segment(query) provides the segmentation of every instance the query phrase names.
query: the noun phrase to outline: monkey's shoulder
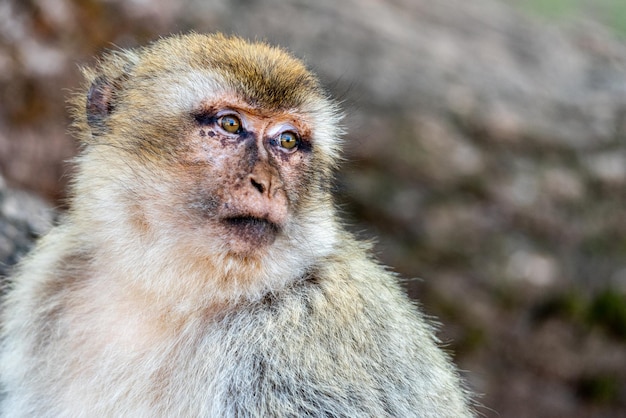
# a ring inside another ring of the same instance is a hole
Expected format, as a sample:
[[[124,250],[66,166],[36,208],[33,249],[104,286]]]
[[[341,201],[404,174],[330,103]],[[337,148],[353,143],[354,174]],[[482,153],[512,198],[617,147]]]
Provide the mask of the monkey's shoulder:
[[[260,396],[251,400],[245,396],[234,396],[231,407],[240,412],[251,408],[258,410],[266,406],[255,403],[256,398],[278,402],[292,402],[299,415],[315,415],[314,411],[327,411],[331,416],[465,416],[465,400],[449,391],[458,384],[458,378],[447,358],[436,347],[436,340],[430,326],[425,324],[416,306],[404,295],[395,276],[369,259],[356,256],[347,265],[343,256],[323,263],[324,269],[313,270],[304,278],[254,304],[241,308],[225,321],[224,333],[218,340],[225,344],[221,349],[230,356],[228,375],[238,376],[237,383],[232,383],[230,388],[239,394],[254,393]],[[446,398],[446,406],[442,407],[441,398]]]

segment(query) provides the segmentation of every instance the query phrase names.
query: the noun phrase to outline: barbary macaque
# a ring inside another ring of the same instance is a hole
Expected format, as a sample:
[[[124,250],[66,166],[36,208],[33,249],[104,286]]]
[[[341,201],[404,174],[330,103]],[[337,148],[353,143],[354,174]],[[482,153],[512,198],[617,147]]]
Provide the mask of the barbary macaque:
[[[4,417],[472,417],[469,396],[448,356],[439,348],[431,326],[404,293],[396,277],[373,259],[368,245],[355,240],[340,224],[330,188],[342,146],[339,108],[301,62],[279,48],[221,35],[188,34],[161,39],[143,48],[108,53],[91,69],[85,69],[86,87],[72,98],[74,131],[81,144],[66,214],[16,270],[2,307],[2,345],[0,353],[1,407]]]

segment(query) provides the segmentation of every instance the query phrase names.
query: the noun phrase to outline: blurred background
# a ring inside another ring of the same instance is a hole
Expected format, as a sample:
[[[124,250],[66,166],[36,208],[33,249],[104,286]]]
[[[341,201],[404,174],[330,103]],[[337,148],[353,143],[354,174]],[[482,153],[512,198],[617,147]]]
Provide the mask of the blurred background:
[[[351,229],[364,239],[375,238],[378,258],[402,275],[408,293],[443,324],[439,334],[473,390],[480,394],[481,412],[485,417],[625,417],[626,405],[626,3],[622,0],[320,0],[314,1],[192,0],[173,2],[162,0],[0,0],[0,276],[26,251],[34,237],[44,232],[52,215],[44,209],[49,205],[62,212],[65,185],[72,168],[66,163],[77,151],[69,134],[65,100],[80,83],[79,65],[94,63],[93,57],[110,48],[138,46],[165,34],[193,30],[201,32],[223,31],[282,45],[307,62],[346,109],[346,157],[337,182],[338,202]]]

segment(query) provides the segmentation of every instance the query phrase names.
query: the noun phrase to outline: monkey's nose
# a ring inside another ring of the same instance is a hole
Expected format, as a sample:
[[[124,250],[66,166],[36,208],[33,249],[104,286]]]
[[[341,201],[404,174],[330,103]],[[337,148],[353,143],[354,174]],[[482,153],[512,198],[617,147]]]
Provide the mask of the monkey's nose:
[[[256,164],[253,169],[248,175],[249,184],[261,194],[264,198],[273,198],[277,187],[280,185],[279,176],[275,168],[266,162],[261,161]]]
[[[250,177],[250,181],[253,187],[259,191],[262,195],[268,188],[268,187],[262,179],[259,181],[253,177]]]

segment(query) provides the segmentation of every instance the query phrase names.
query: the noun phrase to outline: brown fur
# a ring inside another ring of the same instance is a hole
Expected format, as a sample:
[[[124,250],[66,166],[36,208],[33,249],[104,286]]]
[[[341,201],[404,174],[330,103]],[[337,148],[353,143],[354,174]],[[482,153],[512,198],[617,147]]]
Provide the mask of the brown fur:
[[[341,143],[338,110],[303,64],[278,48],[219,35],[190,34],[166,38],[139,50],[114,52],[104,57],[93,70],[85,69],[87,84],[73,99],[74,128],[82,146],[69,212],[20,267],[3,304],[0,376],[4,390],[2,416],[181,416],[248,417],[333,416],[459,417],[471,415],[455,369],[439,348],[429,325],[402,292],[395,277],[372,260],[368,247],[355,241],[340,225],[329,190]],[[223,115],[238,117],[242,130],[228,133],[218,122]],[[293,132],[300,142],[294,149],[280,147],[280,133]]]

